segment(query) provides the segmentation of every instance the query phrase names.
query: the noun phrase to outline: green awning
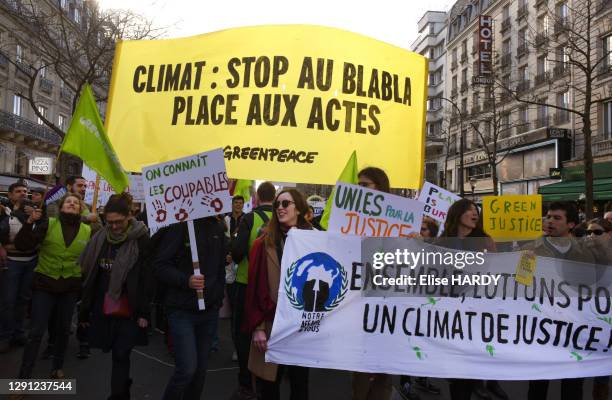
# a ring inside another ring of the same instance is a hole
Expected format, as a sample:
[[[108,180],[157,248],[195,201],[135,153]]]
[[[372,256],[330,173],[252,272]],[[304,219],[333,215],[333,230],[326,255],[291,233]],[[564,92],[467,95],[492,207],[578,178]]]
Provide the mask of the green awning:
[[[585,182],[581,180],[579,181],[565,181],[540,187],[538,192],[543,195],[543,201],[575,201],[579,200],[581,195],[585,194]],[[612,200],[612,178],[602,178],[598,179],[594,179],[593,186],[594,200]]]

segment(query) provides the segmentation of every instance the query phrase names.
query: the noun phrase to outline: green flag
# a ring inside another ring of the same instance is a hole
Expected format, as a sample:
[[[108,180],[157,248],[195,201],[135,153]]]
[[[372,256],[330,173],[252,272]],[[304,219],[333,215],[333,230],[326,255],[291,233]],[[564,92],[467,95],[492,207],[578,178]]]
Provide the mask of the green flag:
[[[86,84],[83,88],[69,128],[59,151],[69,153],[78,157],[100,176],[106,180],[113,188],[116,193],[122,193],[129,185],[129,180],[119,161],[106,133],[90,86]]]
[[[357,184],[358,180],[358,176],[357,158],[356,153],[357,152],[353,151],[342,172],[337,180],[341,182],[353,184]],[[335,190],[332,190],[331,194],[326,203],[326,205],[321,218],[320,224],[323,228],[327,230],[332,208],[332,204]]]
[[[234,190],[234,196],[241,196],[244,198],[244,202],[247,203],[250,201],[251,193],[250,194],[250,189],[254,181],[250,180],[246,180],[238,179],[236,182]]]

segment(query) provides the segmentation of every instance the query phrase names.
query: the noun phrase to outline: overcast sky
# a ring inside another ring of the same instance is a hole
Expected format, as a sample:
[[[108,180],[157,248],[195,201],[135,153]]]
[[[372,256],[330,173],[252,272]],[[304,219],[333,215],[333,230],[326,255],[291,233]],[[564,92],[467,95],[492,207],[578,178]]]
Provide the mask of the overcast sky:
[[[170,27],[168,37],[183,37],[237,27],[268,24],[313,24],[340,28],[359,33],[408,49],[413,40],[418,36],[417,22],[427,10],[447,11],[454,2],[453,0],[307,0],[299,1],[281,0],[97,0],[102,8],[129,8],[150,18],[158,25]]]

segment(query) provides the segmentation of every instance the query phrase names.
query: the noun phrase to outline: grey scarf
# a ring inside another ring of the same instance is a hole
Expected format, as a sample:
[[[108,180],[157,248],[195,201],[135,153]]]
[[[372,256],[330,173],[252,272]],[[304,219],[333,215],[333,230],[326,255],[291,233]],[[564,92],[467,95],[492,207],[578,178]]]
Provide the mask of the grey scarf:
[[[141,237],[148,234],[148,229],[142,221],[131,220],[124,240],[122,241],[113,263],[109,285],[107,292],[112,299],[117,300],[121,297],[122,288],[127,278],[128,273],[137,261],[139,256],[138,241]],[[111,232],[110,227],[106,226],[95,234],[89,242],[80,257],[79,262],[84,278],[83,285],[84,289],[90,287],[97,274],[97,262],[103,247],[108,240],[109,244],[115,237]]]

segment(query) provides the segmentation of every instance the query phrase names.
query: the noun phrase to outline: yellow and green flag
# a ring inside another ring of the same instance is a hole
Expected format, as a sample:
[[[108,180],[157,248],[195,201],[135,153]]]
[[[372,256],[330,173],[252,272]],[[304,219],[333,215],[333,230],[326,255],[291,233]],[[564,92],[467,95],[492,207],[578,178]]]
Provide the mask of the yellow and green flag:
[[[358,180],[358,171],[356,151],[353,151],[342,172],[336,181],[352,184],[357,184]],[[326,205],[321,218],[320,224],[323,228],[327,230],[332,208],[334,193],[335,195],[335,188],[331,193],[326,203]]]
[[[69,128],[61,145],[60,152],[68,153],[78,157],[111,185],[116,193],[122,193],[129,185],[129,178],[123,169],[104,128],[90,85],[86,84],[83,88]]]

